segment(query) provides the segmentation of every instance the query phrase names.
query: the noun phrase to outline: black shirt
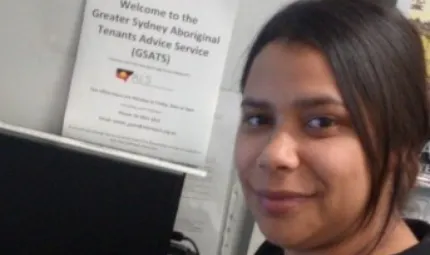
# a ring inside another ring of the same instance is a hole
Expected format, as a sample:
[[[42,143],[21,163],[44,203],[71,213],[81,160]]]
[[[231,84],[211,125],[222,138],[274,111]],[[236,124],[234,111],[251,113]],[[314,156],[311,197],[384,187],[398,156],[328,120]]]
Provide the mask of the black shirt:
[[[408,219],[406,221],[408,225],[419,241],[418,244],[396,255],[430,255],[430,226],[428,223],[421,221]],[[282,249],[278,247],[267,242],[264,242],[259,248],[255,254],[256,255],[285,255]]]

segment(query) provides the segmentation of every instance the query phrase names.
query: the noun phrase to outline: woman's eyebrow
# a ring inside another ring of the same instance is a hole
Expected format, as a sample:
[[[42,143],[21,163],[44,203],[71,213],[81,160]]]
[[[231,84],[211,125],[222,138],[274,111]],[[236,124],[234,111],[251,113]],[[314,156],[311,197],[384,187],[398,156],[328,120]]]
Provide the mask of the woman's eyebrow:
[[[315,96],[308,96],[295,98],[292,102],[291,105],[293,108],[304,109],[316,108],[317,107],[332,105],[340,106],[344,107],[344,103],[339,99],[331,96],[325,95],[319,95]],[[272,110],[275,108],[273,104],[266,100],[262,100],[249,97],[247,97],[242,100],[241,107],[244,108],[253,108],[265,110]]]
[[[269,102],[265,100],[261,100],[253,98],[247,97],[242,100],[241,105],[242,108],[247,108],[266,109],[272,109],[273,107],[273,105]]]
[[[293,107],[303,109],[315,108],[317,107],[334,105],[335,106],[340,106],[344,107],[344,103],[339,99],[331,96],[325,95],[320,95],[316,96],[306,97],[294,99],[292,103]]]

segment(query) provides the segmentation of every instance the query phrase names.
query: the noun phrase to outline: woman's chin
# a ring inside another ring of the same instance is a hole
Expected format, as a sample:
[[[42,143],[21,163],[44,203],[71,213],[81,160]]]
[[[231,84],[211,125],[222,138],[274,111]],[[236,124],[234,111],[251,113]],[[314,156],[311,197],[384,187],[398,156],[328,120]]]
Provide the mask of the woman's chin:
[[[287,225],[286,222],[283,222],[278,219],[265,219],[258,222],[259,229],[269,242],[284,248],[288,248],[292,249],[296,247],[299,248],[302,244],[306,242],[310,236],[311,231],[307,230],[305,225],[292,223]]]

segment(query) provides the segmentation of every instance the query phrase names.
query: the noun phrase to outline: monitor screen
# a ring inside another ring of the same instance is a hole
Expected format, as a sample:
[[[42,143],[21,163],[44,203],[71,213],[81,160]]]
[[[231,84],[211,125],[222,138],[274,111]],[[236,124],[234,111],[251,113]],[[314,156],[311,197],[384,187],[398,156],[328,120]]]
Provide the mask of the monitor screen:
[[[162,255],[166,254],[174,224],[184,180],[184,174],[161,170],[88,154],[48,143],[0,133],[0,247],[9,254],[141,254]]]

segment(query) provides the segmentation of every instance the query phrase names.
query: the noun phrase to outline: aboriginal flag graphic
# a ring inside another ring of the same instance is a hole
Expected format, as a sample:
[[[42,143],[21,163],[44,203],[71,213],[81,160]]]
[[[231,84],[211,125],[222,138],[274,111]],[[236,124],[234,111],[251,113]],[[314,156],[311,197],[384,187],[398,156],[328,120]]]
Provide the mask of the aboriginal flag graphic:
[[[117,68],[116,73],[116,77],[119,79],[125,81],[123,82],[127,82],[127,81],[134,72],[130,70],[125,69]]]

